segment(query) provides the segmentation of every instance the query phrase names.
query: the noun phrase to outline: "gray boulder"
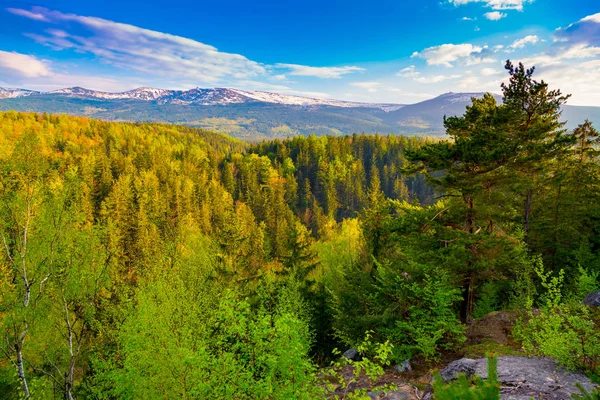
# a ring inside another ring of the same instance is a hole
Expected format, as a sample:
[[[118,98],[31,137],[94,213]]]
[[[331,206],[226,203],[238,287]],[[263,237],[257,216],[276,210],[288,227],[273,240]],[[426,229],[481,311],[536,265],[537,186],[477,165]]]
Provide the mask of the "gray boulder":
[[[347,350],[341,355],[344,357],[351,360],[358,361],[359,359],[359,353],[357,348],[352,348]]]
[[[394,369],[395,369],[396,372],[401,374],[402,373],[412,371],[412,369],[410,363],[410,359],[409,361],[408,359],[403,361],[399,364],[395,365]]]
[[[596,290],[596,291],[590,293],[584,298],[583,303],[586,305],[595,307],[599,307],[600,305],[600,290]]]
[[[533,398],[538,399],[557,399],[564,400],[571,399],[571,394],[579,392],[575,386],[576,381],[588,390],[592,390],[596,385],[592,383],[588,377],[581,373],[568,371],[561,367],[551,358],[531,358],[515,356],[498,357],[498,379],[501,384],[501,400],[516,400]],[[439,373],[445,381],[455,380],[459,373],[464,373],[469,376],[475,374],[487,380],[487,359],[474,360],[465,358],[451,363]]]
[[[440,375],[445,382],[457,379],[458,375],[464,374],[468,377],[470,377],[476,372],[478,363],[479,360],[475,360],[467,358],[456,360],[450,363],[447,367],[440,371]]]

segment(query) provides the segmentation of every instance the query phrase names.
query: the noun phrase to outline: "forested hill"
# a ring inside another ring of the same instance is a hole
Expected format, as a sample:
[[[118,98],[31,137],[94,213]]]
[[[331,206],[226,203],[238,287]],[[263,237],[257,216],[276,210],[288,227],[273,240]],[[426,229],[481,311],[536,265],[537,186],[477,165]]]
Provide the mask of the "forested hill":
[[[73,116],[10,112],[0,113],[0,391],[4,398],[191,399],[288,399],[347,398],[353,377],[342,373],[347,362],[377,378],[391,361],[404,366],[407,360],[426,376],[445,359],[489,352],[554,357],[564,366],[600,375],[600,310],[583,305],[582,298],[600,286],[600,133],[585,120],[572,132],[565,130],[559,112],[567,97],[532,78],[533,71],[506,62],[511,82],[503,87],[503,104],[490,94],[474,100],[462,115],[443,121],[450,140],[371,135],[299,137],[250,145],[210,131],[159,124],[107,122]],[[503,309],[515,342],[472,342],[473,320]],[[460,392],[452,398],[465,398],[468,386],[444,388],[440,380],[434,391]],[[340,359],[336,348],[352,348],[355,360]],[[474,389],[498,393],[500,385],[478,385]],[[332,360],[336,367],[317,372]],[[424,394],[410,385],[410,393]]]
[[[314,255],[310,249],[317,240],[331,234],[341,219],[355,216],[370,203],[369,195],[382,189],[393,199],[432,201],[432,191],[421,178],[405,177],[399,171],[406,148],[417,149],[426,140],[360,135],[345,138],[313,137],[263,143],[252,147],[220,134],[181,126],[135,123],[112,123],[80,117],[30,113],[0,112],[0,230],[8,253],[3,251],[0,279],[2,302],[3,334],[19,345],[28,361],[40,368],[46,362],[68,371],[72,362],[78,367],[63,379],[79,381],[90,374],[90,357],[109,357],[120,326],[114,319],[128,314],[127,305],[141,283],[188,263],[205,262],[207,270],[197,270],[198,279],[209,279],[215,272],[235,283],[235,293],[249,295],[260,280],[269,275],[288,274]],[[14,391],[9,364],[3,364],[0,392]],[[76,345],[60,338],[74,334],[77,329]],[[21,342],[20,329],[27,329],[27,342]],[[168,309],[162,310],[158,318],[170,318]],[[81,352],[69,358],[74,346]],[[213,290],[226,290],[219,282]]]

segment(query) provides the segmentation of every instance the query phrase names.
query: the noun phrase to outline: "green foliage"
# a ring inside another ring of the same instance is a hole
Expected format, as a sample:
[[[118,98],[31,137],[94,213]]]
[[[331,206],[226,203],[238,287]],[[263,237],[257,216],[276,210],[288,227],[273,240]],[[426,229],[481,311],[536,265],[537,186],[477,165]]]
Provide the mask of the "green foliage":
[[[565,302],[562,293],[564,275],[562,269],[557,276],[551,276],[551,272],[544,272],[541,267],[536,270],[544,291],[540,297],[541,309],[536,313],[529,311],[527,316],[518,321],[513,330],[513,336],[519,341],[526,352],[532,355],[551,356],[570,369],[583,369],[597,374],[600,370],[600,333],[598,333],[598,324],[599,318],[598,311],[584,305],[579,298]],[[589,278],[585,270],[581,270],[582,274],[580,280],[584,287]]]
[[[379,266],[377,270],[378,278],[378,296],[381,300],[386,299],[393,303],[381,302],[379,308],[384,324],[380,329],[383,334],[397,344],[398,351],[396,356],[398,360],[410,358],[414,355],[422,354],[427,359],[437,359],[441,349],[450,350],[465,340],[464,333],[464,328],[460,323],[454,310],[454,304],[461,299],[459,290],[454,288],[450,285],[448,272],[440,268],[432,268],[425,266],[417,266],[424,271],[422,277],[417,281],[408,274],[393,270],[384,266]],[[388,320],[394,324],[385,324]],[[413,269],[416,273],[419,269]]]
[[[314,398],[321,394],[314,363],[327,364],[331,349],[341,344],[360,347],[366,358],[351,365],[357,376],[376,378],[390,359],[400,361],[413,356],[433,361],[465,341],[463,322],[501,308],[543,308],[520,322],[514,331],[528,353],[553,356],[571,368],[584,368],[598,374],[598,311],[580,305],[581,298],[596,287],[600,269],[600,157],[598,133],[588,121],[567,135],[559,113],[567,97],[532,78],[533,70],[507,63],[510,79],[501,105],[491,94],[472,101],[464,115],[444,120],[450,141],[387,136],[299,137],[247,145],[225,136],[180,125],[114,123],[62,115],[0,112],[0,391],[8,397],[72,398]],[[236,131],[237,118],[207,116],[209,122],[223,122]]]
[[[578,276],[575,289],[573,295],[575,297],[574,301],[582,299],[590,293],[598,289],[598,276],[600,275],[600,271],[594,271],[590,272],[582,267],[578,265]]]
[[[495,400],[500,399],[500,385],[498,381],[497,370],[497,356],[488,356],[487,361],[488,374],[485,381],[476,376],[470,380],[462,373],[455,382],[445,383],[437,371],[434,375],[432,385],[435,399],[444,400]]]
[[[378,392],[386,392],[397,388],[391,384],[387,384],[375,387],[373,386],[384,373],[384,367],[389,366],[390,362],[390,357],[393,351],[393,345],[388,341],[381,343],[374,343],[372,339],[373,332],[367,331],[363,339],[357,347],[358,352],[362,357],[358,360],[351,360],[344,357],[340,357],[341,352],[335,348],[332,355],[338,359],[334,361],[329,369],[324,371],[327,380],[332,380],[337,382],[339,386],[338,390],[343,398],[354,399],[367,399],[367,391]],[[362,376],[366,376],[370,382],[370,388],[360,388],[350,391],[354,383],[357,383]],[[349,365],[353,373],[349,379],[344,378],[341,371]]]
[[[419,353],[430,359],[437,359],[440,349],[450,349],[464,341],[464,329],[457,317],[453,306],[460,298],[460,291],[451,286],[448,272],[441,268],[433,268],[425,265],[409,264],[406,269],[400,269],[396,266],[376,263],[375,276],[355,270],[348,271],[343,277],[347,280],[345,285],[340,285],[334,295],[334,310],[336,314],[334,329],[338,337],[350,345],[358,343],[358,336],[361,329],[373,329],[379,338],[390,340],[395,346],[394,359],[403,360]],[[354,312],[353,318],[346,317]]]
[[[539,356],[548,356],[553,357],[570,369],[584,369],[596,373],[600,372],[600,335],[597,324],[598,318],[596,312],[581,304],[571,303],[573,304],[562,304],[548,308],[544,308],[536,315],[531,313],[516,325],[513,332],[514,338],[520,341],[524,350],[529,354]]]
[[[580,392],[582,394],[574,394],[572,395],[572,399],[581,400],[596,400],[600,399],[600,388],[594,388],[591,392],[586,389],[578,382],[576,382],[575,385]]]
[[[478,288],[479,298],[475,301],[472,316],[477,319],[484,317],[484,316],[498,310],[501,303],[502,305],[501,294],[503,287],[494,282],[485,282],[479,290]]]
[[[119,340],[123,355],[122,365],[106,364],[100,365],[104,372],[100,377],[112,390],[95,394],[101,398],[196,398],[315,398],[314,368],[307,356],[310,346],[309,327],[294,312],[299,306],[298,294],[293,289],[284,292],[276,310],[263,309],[253,310],[247,302],[237,300],[231,291],[222,292],[222,284],[214,274],[211,264],[215,262],[208,249],[201,251],[197,248],[194,256],[165,270],[157,268],[156,273],[140,290],[137,305],[122,328]]]

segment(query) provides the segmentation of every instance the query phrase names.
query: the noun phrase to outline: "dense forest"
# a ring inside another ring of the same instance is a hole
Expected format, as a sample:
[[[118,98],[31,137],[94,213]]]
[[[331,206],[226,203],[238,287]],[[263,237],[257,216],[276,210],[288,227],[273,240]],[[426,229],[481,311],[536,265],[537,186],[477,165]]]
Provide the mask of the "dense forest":
[[[568,367],[600,375],[599,313],[580,302],[586,294],[596,289],[600,272],[600,135],[588,121],[567,132],[559,110],[569,97],[533,79],[534,70],[506,63],[510,81],[502,86],[503,102],[499,105],[492,94],[474,100],[462,116],[445,118],[446,139],[355,134],[341,137],[298,137],[250,145],[217,133],[175,125],[108,122],[73,116],[12,112],[0,113],[0,373],[1,398],[188,399],[309,399],[337,396],[324,377],[341,350],[355,346],[371,364],[360,364],[368,370],[409,359],[435,368],[442,354],[462,348],[467,324],[496,310],[516,310],[523,316],[513,335],[526,354],[552,356]]]

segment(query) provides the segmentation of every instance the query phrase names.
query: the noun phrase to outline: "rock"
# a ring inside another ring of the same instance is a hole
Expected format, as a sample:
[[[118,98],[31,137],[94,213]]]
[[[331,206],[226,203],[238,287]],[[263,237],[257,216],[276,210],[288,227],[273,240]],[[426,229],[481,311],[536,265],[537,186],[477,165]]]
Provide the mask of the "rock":
[[[413,398],[408,396],[407,393],[400,391],[390,391],[384,398],[383,396],[383,400],[407,400]]]
[[[410,359],[409,361],[408,359],[403,361],[399,364],[395,365],[394,369],[395,369],[396,372],[401,374],[402,373],[412,371],[412,369],[410,363]]]
[[[359,353],[357,348],[352,348],[347,350],[341,355],[344,357],[351,360],[357,361],[359,358]]]
[[[588,390],[592,390],[596,385],[592,383],[588,377],[578,372],[570,372],[561,367],[551,358],[531,358],[516,356],[498,357],[498,378],[501,384],[501,400],[517,400],[535,398],[564,400],[571,399],[571,394],[579,393],[574,383],[579,382]],[[450,363],[440,374],[445,381],[455,379],[460,372],[470,375],[476,374],[484,379],[487,379],[487,359],[461,359]]]
[[[596,291],[590,293],[584,298],[583,303],[586,305],[595,307],[599,307],[600,305],[600,290],[596,290]]]
[[[472,345],[489,342],[496,343],[502,345],[506,345],[510,342],[509,338],[512,327],[515,321],[518,317],[518,312],[499,311],[488,314],[479,320],[475,320],[467,326],[467,345]]]
[[[414,394],[409,391],[405,391],[400,388],[400,390],[394,391],[390,391],[386,394],[385,392],[381,391],[376,393],[371,391],[368,392],[367,395],[370,399],[375,400],[408,400],[419,399]]]
[[[475,360],[467,358],[456,360],[450,363],[444,370],[440,371],[440,375],[445,382],[452,380],[457,379],[459,374],[464,374],[468,377],[472,376],[476,371],[479,360]]]

